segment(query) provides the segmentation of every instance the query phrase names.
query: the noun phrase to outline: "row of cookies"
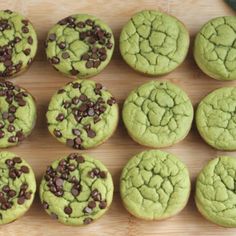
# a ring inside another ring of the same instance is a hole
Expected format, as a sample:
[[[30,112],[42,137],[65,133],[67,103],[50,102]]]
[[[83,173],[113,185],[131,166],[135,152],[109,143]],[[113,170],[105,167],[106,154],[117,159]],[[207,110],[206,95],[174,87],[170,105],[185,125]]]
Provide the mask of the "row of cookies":
[[[42,205],[46,212],[53,218],[66,225],[80,226],[89,224],[95,221],[107,212],[112,202],[114,188],[111,175],[105,166],[99,161],[92,158],[86,154],[71,153],[71,154],[53,162],[46,170],[41,182],[39,192]],[[188,169],[181,161],[172,154],[156,150],[148,150],[140,153],[131,158],[123,169],[120,179],[120,190],[121,198],[126,209],[133,215],[138,218],[148,220],[161,220],[166,219],[179,213],[186,205],[190,196],[191,184]],[[236,161],[233,157],[222,156],[212,160],[202,169],[197,178],[195,192],[195,199],[196,205],[201,214],[209,220],[219,225],[227,227],[236,227],[236,221],[233,215],[233,208],[235,204],[235,194],[232,192],[234,188],[233,180],[236,172]],[[6,224],[16,220],[24,214],[30,207],[33,201],[36,190],[36,183],[33,171],[29,164],[21,158],[10,152],[0,152],[0,167],[1,171],[0,188],[0,224]]]
[[[127,64],[135,70],[147,75],[154,76],[158,76],[171,72],[183,62],[189,49],[190,37],[186,27],[178,19],[163,12],[151,10],[147,10],[136,13],[123,28],[120,35],[120,53]],[[82,14],[76,14],[65,18],[59,21],[48,33],[45,45],[47,58],[54,68],[69,77],[82,79],[94,76],[103,70],[108,64],[113,54],[115,41],[112,31],[107,24],[93,16]],[[236,80],[236,74],[235,41],[236,19],[232,16],[214,18],[206,23],[197,35],[195,40],[194,53],[195,60],[201,70],[214,79],[223,80]],[[0,77],[10,77],[15,76],[23,71],[30,65],[36,54],[38,41],[36,33],[32,25],[29,20],[17,13],[9,10],[0,11]]]
[[[95,147],[106,141],[114,132],[117,126],[119,119],[119,109],[115,99],[108,90],[100,84],[90,80],[75,80],[57,91],[52,97],[48,107],[47,115],[47,122],[49,131],[57,140],[70,146],[76,149],[87,149]],[[184,139],[187,135],[191,127],[194,114],[192,104],[186,93],[182,89],[170,82],[154,80],[144,84],[132,91],[125,101],[122,112],[123,120],[129,134],[133,140],[142,145],[150,147],[158,148],[170,146]],[[196,123],[199,133],[206,142],[213,147],[220,150],[236,150],[235,134],[235,125],[234,114],[236,106],[236,89],[233,87],[226,87],[215,90],[205,97],[199,104],[196,113]],[[3,148],[16,145],[29,135],[33,129],[36,121],[36,107],[34,99],[30,93],[8,81],[0,82],[0,102],[1,106],[0,137],[0,147]]]

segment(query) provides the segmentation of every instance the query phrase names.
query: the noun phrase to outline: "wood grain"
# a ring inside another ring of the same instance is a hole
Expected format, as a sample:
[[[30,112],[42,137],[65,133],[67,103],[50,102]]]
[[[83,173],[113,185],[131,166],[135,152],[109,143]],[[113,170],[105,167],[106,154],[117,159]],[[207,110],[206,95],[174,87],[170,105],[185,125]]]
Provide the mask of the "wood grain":
[[[160,9],[174,15],[185,23],[190,32],[192,41],[196,32],[200,29],[201,25],[213,17],[225,15],[231,15],[235,13],[221,0],[129,0],[125,1],[117,0],[58,0],[54,1],[48,0],[0,0],[0,9],[9,8],[20,12],[30,18],[36,28],[39,39],[39,50],[35,61],[30,69],[12,81],[26,88],[37,98],[38,116],[37,125],[31,136],[20,146],[8,149],[26,159],[32,166],[35,171],[38,183],[47,165],[54,160],[73,151],[53,139],[47,131],[45,116],[46,109],[51,96],[55,90],[71,80],[52,69],[46,60],[43,47],[43,42],[47,32],[52,25],[60,19],[73,13],[81,12],[96,15],[108,23],[114,31],[117,45],[120,31],[125,22],[136,12],[143,9]],[[177,216],[162,222],[147,222],[138,220],[128,214],[124,209],[121,203],[118,191],[119,177],[122,168],[129,159],[136,153],[145,149],[132,141],[127,134],[121,121],[119,127],[111,139],[97,149],[86,151],[108,166],[113,176],[116,188],[114,200],[111,208],[105,216],[97,222],[87,227],[79,228],[64,226],[51,219],[44,211],[40,205],[38,197],[36,198],[32,207],[26,215],[14,223],[0,227],[0,236],[24,236],[28,234],[32,236],[67,235],[106,236],[111,235],[128,236],[155,235],[170,236],[199,235],[225,235],[232,236],[236,234],[236,229],[225,229],[212,224],[203,219],[195,208],[192,195],[186,208]],[[192,58],[192,45],[188,57],[182,66],[170,74],[159,78],[169,80],[181,86],[189,95],[195,105],[202,97],[212,90],[224,86],[235,85],[235,82],[219,82],[205,76],[197,67]],[[93,79],[102,83],[111,91],[118,100],[121,107],[125,98],[132,89],[151,79],[134,72],[123,62],[116,47],[115,53],[109,66],[100,74]],[[187,138],[182,142],[170,148],[163,149],[177,155],[189,167],[193,184],[197,174],[207,161],[221,154],[235,155],[236,153],[227,153],[214,150],[203,142],[193,127]]]

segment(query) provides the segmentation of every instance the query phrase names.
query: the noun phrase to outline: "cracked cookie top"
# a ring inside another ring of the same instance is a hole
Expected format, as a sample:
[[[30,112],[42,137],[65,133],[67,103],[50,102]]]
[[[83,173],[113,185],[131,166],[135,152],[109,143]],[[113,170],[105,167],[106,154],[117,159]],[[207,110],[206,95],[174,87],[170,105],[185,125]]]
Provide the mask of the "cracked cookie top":
[[[61,142],[66,144],[76,149],[86,149],[94,147],[102,143],[110,137],[114,132],[117,126],[119,117],[118,110],[118,106],[114,97],[100,84],[90,80],[77,80],[68,84],[64,87],[58,90],[53,96],[50,101],[47,113],[48,128],[51,134]]]
[[[190,192],[190,180],[188,171],[185,165],[173,155],[168,153],[156,150],[148,150],[140,153],[136,155],[127,163],[122,172],[120,182],[120,187],[121,197],[127,210],[136,217],[148,220],[158,220],[170,217],[176,214],[182,210],[186,204],[188,200]]]
[[[150,10],[145,10],[134,15],[123,28],[120,37],[120,48],[121,54],[126,63],[136,70],[142,73],[155,76],[165,74],[170,72],[180,65],[186,57],[189,45],[189,36],[188,32],[182,23],[175,18],[162,12]]]
[[[3,148],[16,145],[29,135],[34,127],[36,120],[36,106],[33,98],[27,91],[16,85],[8,81],[2,81],[0,84],[0,148]]]
[[[108,209],[112,201],[113,195],[113,183],[112,178],[106,167],[99,161],[94,159],[89,156],[84,154],[73,153],[59,160],[54,161],[47,169],[43,179],[42,179],[40,187],[40,195],[41,201],[46,212],[54,218],[58,219],[61,223],[69,225],[85,225],[91,223],[102,216]]]
[[[77,14],[65,18],[59,21],[49,32],[46,41],[46,51],[47,57],[55,69],[58,70],[68,76],[76,78],[85,78],[93,76],[97,74],[105,68],[109,62],[112,56],[114,48],[114,39],[112,31],[107,24],[93,16],[82,14]]]
[[[6,224],[11,222],[15,220],[24,214],[28,210],[31,205],[33,201],[36,188],[36,183],[34,174],[30,166],[22,158],[18,157],[13,153],[7,152],[0,152],[0,224]]]
[[[208,144],[217,149],[222,150],[236,150],[236,87],[224,87],[216,90],[212,92],[204,98],[199,104],[196,113],[196,122],[197,128],[199,132],[202,137]]]
[[[188,133],[191,127],[193,116],[193,108],[190,100],[185,92],[175,85],[169,82],[159,81],[151,81],[142,85],[130,93],[130,94],[125,101],[122,113],[124,123],[129,133],[134,140],[142,145],[153,147],[163,147],[172,145],[182,140]]]
[[[35,56],[37,49],[37,36],[35,31],[31,23],[23,16],[15,12],[9,10],[0,11],[0,78],[4,77],[2,78],[14,76],[20,72],[26,69],[27,67],[32,61]]]
[[[236,80],[236,16],[225,16],[223,17],[218,17],[211,20],[205,24],[197,35],[195,40],[194,51],[194,55],[196,62],[203,72],[215,79],[222,80]]]
[[[221,156],[212,160],[202,169],[197,178],[196,184],[195,199],[196,204],[198,208],[202,215],[212,222],[222,226],[229,227],[236,227],[236,194],[235,190],[236,182],[236,159],[233,157]]]

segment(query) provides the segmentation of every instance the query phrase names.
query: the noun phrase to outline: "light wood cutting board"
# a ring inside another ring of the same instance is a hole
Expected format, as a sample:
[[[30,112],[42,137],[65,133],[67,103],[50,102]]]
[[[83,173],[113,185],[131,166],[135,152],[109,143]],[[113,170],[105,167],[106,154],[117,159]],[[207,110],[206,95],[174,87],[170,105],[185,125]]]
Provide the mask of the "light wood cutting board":
[[[52,25],[62,18],[74,13],[87,13],[98,16],[110,25],[116,37],[116,42],[118,46],[118,37],[122,27],[125,23],[135,12],[145,9],[160,9],[177,17],[185,23],[191,34],[191,44],[196,33],[205,22],[214,17],[235,14],[222,0],[129,0],[45,0],[0,0],[0,9],[11,9],[22,13],[32,21],[36,28],[39,40],[39,49],[34,63],[28,71],[12,81],[17,84],[23,86],[33,94],[37,100],[38,116],[37,124],[31,136],[19,146],[8,149],[26,159],[32,166],[36,174],[38,184],[47,165],[54,160],[73,151],[58,142],[48,133],[46,123],[45,114],[49,100],[54,91],[71,80],[54,71],[51,66],[47,63],[44,51],[44,41],[47,32]],[[122,168],[131,156],[145,149],[145,148],[133,142],[127,134],[121,121],[118,129],[112,138],[98,148],[86,152],[103,162],[111,171],[115,185],[115,194],[113,203],[108,213],[97,222],[86,227],[81,228],[64,226],[51,219],[43,210],[37,196],[32,207],[25,216],[11,224],[0,227],[0,236],[47,236],[55,235],[60,236],[64,235],[97,236],[132,236],[151,235],[159,236],[210,235],[236,235],[236,229],[226,229],[212,224],[207,221],[198,213],[194,204],[192,194],[187,206],[179,215],[167,220],[159,222],[148,222],[135,219],[123,208],[119,195],[119,177]],[[192,59],[192,45],[189,54],[183,65],[173,72],[158,79],[170,80],[184,89],[189,95],[194,105],[198,103],[202,97],[214,89],[224,86],[234,86],[236,82],[220,82],[209,78],[200,71]],[[105,85],[119,101],[120,109],[125,98],[132,89],[151,79],[135,72],[122,61],[117,45],[112,61],[104,71],[93,79]],[[188,167],[191,173],[192,185],[194,189],[194,182],[197,174],[200,170],[210,159],[222,154],[236,156],[234,152],[229,153],[216,151],[205,144],[197,133],[194,124],[191,132],[184,141],[165,150],[177,155]]]

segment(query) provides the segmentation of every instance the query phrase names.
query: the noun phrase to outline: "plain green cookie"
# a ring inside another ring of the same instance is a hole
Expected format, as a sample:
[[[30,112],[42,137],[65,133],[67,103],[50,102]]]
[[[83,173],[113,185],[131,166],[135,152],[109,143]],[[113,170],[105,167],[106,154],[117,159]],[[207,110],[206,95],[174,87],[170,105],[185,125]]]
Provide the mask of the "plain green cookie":
[[[127,98],[124,103],[122,114],[124,123],[131,137],[140,144],[145,146],[157,148],[169,146],[183,140],[190,130],[193,117],[193,108],[190,100],[185,92],[175,85],[169,82],[161,81],[150,81],[133,90]]]
[[[35,125],[36,119],[36,107],[34,99],[31,94],[22,88],[10,82],[6,81],[2,81],[0,84],[0,148],[3,148],[16,145],[30,135]]]
[[[165,74],[170,72],[179,66],[184,60],[187,54],[189,46],[189,34],[184,25],[177,19],[160,11],[148,10],[144,10],[134,15],[123,28],[120,37],[120,51],[123,58],[127,64],[135,70],[145,74],[153,76]]]
[[[46,41],[46,51],[47,57],[55,69],[70,77],[77,78],[87,78],[95,75],[102,71],[108,64],[112,56],[114,48],[114,39],[112,31],[107,24],[93,16],[85,14],[77,14],[65,18],[59,21],[49,32]]]
[[[76,149],[86,149],[95,147],[106,141],[114,132],[117,126],[119,118],[118,106],[116,101],[108,91],[100,84],[90,80],[77,80],[68,84],[64,87],[58,90],[53,96],[50,101],[47,113],[48,128],[51,134],[59,141],[67,144],[67,145]]]
[[[121,197],[125,207],[130,213],[138,218],[149,220],[160,220],[168,218],[177,214],[184,208],[188,200],[190,192],[190,178],[186,166],[173,155],[168,153],[156,150],[148,150],[140,153],[136,155],[127,163],[122,172],[120,180],[120,189]]]
[[[9,10],[0,11],[0,78],[15,76],[26,69],[30,65],[36,54],[37,48],[37,36],[35,31],[31,23],[23,16],[16,12],[13,12]]]
[[[112,178],[106,167],[99,161],[94,159],[87,155],[82,154],[73,153],[59,160],[54,161],[47,169],[43,179],[42,179],[40,187],[40,198],[44,208],[48,214],[55,218],[60,222],[67,225],[79,226],[89,224],[101,217],[108,209],[112,201],[114,188]]]
[[[236,227],[236,195],[235,191],[236,177],[236,159],[232,157],[225,156],[221,156],[212,160],[202,169],[197,178],[196,185],[195,202],[199,211],[205,218],[214,223],[226,227]]]
[[[205,24],[197,35],[195,40],[194,49],[194,54],[195,60],[201,70],[209,76],[215,79],[220,80],[236,80],[236,16],[225,16],[223,17],[218,17],[211,20]]]
[[[36,189],[36,182],[35,177],[33,171],[27,162],[22,159],[23,158],[17,157],[14,153],[6,152],[0,152],[0,225],[9,223],[16,220],[20,217],[25,214],[30,207],[33,201]]]
[[[227,150],[231,151],[236,150],[236,116],[235,112],[236,108],[236,87],[225,87],[216,90],[212,92],[204,98],[199,104],[196,113],[196,122],[197,128],[201,136],[208,144],[217,149],[222,150]]]

